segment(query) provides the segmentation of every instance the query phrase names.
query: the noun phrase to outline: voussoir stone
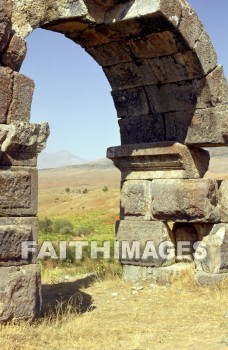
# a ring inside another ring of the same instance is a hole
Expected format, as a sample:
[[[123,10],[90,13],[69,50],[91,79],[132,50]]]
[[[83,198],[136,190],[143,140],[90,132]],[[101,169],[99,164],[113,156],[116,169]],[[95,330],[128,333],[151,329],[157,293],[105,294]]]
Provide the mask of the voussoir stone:
[[[0,322],[12,320],[29,319],[34,319],[40,315],[41,301],[40,278],[40,268],[36,265],[31,264],[26,266],[16,267],[0,267]]]
[[[0,5],[0,54],[1,54],[8,44],[11,33],[11,25],[12,5],[12,1],[10,0],[1,0]]]
[[[188,145],[193,145],[204,147],[212,145],[222,145],[228,143],[228,110],[227,105],[218,105],[220,106],[210,108],[184,111],[177,111],[173,112],[165,113],[166,135],[167,141],[172,141],[184,143]],[[216,128],[214,127],[216,124]]]
[[[188,179],[184,180],[178,179],[172,179],[168,180],[152,180],[152,217],[157,220],[180,222],[219,222],[220,220],[219,210],[217,206],[218,200],[218,185],[215,180],[205,179],[200,179],[194,180]]]

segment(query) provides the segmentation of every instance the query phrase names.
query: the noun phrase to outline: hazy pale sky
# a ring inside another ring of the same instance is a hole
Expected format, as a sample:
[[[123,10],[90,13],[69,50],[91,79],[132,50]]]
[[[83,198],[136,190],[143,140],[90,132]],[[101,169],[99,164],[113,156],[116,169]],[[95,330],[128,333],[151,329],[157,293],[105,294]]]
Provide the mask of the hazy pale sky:
[[[31,122],[49,122],[51,133],[47,145],[46,152],[56,152],[60,150],[67,150],[82,158],[90,160],[105,157],[107,147],[120,145],[119,130],[115,108],[110,94],[111,88],[101,68],[82,48],[60,34],[38,29],[27,37],[28,54],[20,71],[34,80],[36,85],[32,107]],[[223,64],[226,77],[228,74],[228,48],[227,41],[228,27],[227,23],[228,7],[228,0],[188,0],[189,4],[195,9],[209,34],[218,55],[218,62]]]

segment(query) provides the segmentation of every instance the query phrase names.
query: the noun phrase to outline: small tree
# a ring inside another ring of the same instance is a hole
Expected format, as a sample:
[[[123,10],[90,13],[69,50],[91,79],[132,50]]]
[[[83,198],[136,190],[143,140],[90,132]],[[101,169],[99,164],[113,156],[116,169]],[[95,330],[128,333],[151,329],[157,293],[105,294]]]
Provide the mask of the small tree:
[[[66,186],[65,191],[68,195],[69,194],[71,190],[69,189],[71,188],[67,187]]]
[[[87,194],[88,193],[88,189],[86,187],[82,192],[83,194]]]
[[[106,186],[104,186],[102,190],[103,192],[107,192],[108,191],[108,187]]]

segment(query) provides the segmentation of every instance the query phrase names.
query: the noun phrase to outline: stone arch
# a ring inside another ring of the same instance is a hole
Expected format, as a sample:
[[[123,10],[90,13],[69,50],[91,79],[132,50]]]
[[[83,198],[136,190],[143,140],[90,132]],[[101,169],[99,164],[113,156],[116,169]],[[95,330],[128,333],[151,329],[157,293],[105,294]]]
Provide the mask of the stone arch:
[[[227,83],[209,38],[196,14],[184,0],[107,0],[58,0],[3,0],[0,6],[0,109],[1,167],[0,174],[2,185],[1,189],[3,201],[0,210],[1,221],[0,274],[6,280],[0,288],[4,297],[3,309],[0,319],[36,317],[39,310],[39,275],[34,258],[21,259],[20,241],[36,238],[37,228],[37,187],[36,156],[44,147],[49,131],[47,124],[29,124],[31,102],[34,85],[30,79],[18,73],[26,52],[25,37],[34,29],[38,27],[62,33],[83,47],[102,67],[112,87],[112,94],[118,115],[122,146],[108,148],[108,156],[122,172],[121,197],[121,220],[117,229],[117,239],[131,241],[137,238],[144,242],[152,239],[158,245],[165,240],[174,245],[192,230],[197,231],[198,236],[213,240],[217,233],[216,222],[228,222],[226,200],[228,184],[202,179],[208,167],[209,154],[200,147],[228,145]],[[121,260],[130,274],[135,266],[162,267],[173,264],[176,260],[175,256],[171,259]],[[206,272],[219,272],[228,267],[218,262],[215,268],[210,259],[200,266]],[[6,290],[6,282],[15,290],[20,287],[24,295],[23,304],[19,304],[16,296]],[[172,221],[179,223],[172,233],[166,222]],[[167,205],[166,192],[173,203]],[[184,229],[180,223],[187,223],[188,227]],[[196,210],[192,198],[198,202]],[[228,225],[224,224],[227,235]],[[212,230],[211,223],[215,224]]]

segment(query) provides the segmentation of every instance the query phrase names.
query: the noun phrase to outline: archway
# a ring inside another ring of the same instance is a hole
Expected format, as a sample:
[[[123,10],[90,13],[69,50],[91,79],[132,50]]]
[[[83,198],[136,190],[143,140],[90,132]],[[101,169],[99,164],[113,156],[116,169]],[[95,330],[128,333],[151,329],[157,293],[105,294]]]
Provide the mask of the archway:
[[[24,37],[35,28],[39,27],[62,33],[83,47],[102,67],[113,89],[112,95],[118,113],[122,146],[108,149],[108,156],[122,172],[121,205],[121,220],[117,229],[117,236],[120,241],[140,241],[142,247],[151,239],[157,249],[164,240],[174,247],[179,240],[186,240],[187,225],[192,238],[212,242],[218,236],[227,234],[227,184],[203,178],[208,166],[209,156],[201,147],[226,145],[228,141],[227,102],[227,85],[221,66],[217,66],[216,55],[207,35],[193,10],[182,0],[143,2],[139,0],[125,1],[79,1],[72,2],[34,1],[25,5],[15,0],[13,8],[7,7],[8,1],[3,2],[4,16],[1,20],[4,26],[2,63],[7,67],[2,67],[4,101],[1,116],[2,128],[2,166],[7,167],[1,172],[4,185],[2,212],[3,232],[8,232],[11,225],[12,233],[6,243],[14,247],[16,242],[36,234],[36,214],[37,210],[35,161],[37,154],[44,145],[48,132],[46,125],[32,125],[28,123],[33,82],[16,72],[24,56]],[[38,272],[35,264],[26,265],[14,251],[13,255],[4,257],[2,274],[7,274],[13,286],[22,281],[24,292],[23,313],[14,294],[9,296],[5,291],[5,305],[12,304],[5,318],[35,316],[38,310],[39,290]],[[126,275],[136,274],[143,269],[144,276],[148,271],[174,264],[177,259],[175,255],[171,257],[122,259]],[[226,269],[225,262],[220,259],[214,265],[212,249],[203,263],[197,262],[205,273],[221,273]],[[177,223],[172,233],[167,221],[173,221]],[[16,269],[14,261],[24,266]],[[221,254],[223,243],[222,238],[219,249]],[[14,196],[8,196],[13,191]]]

